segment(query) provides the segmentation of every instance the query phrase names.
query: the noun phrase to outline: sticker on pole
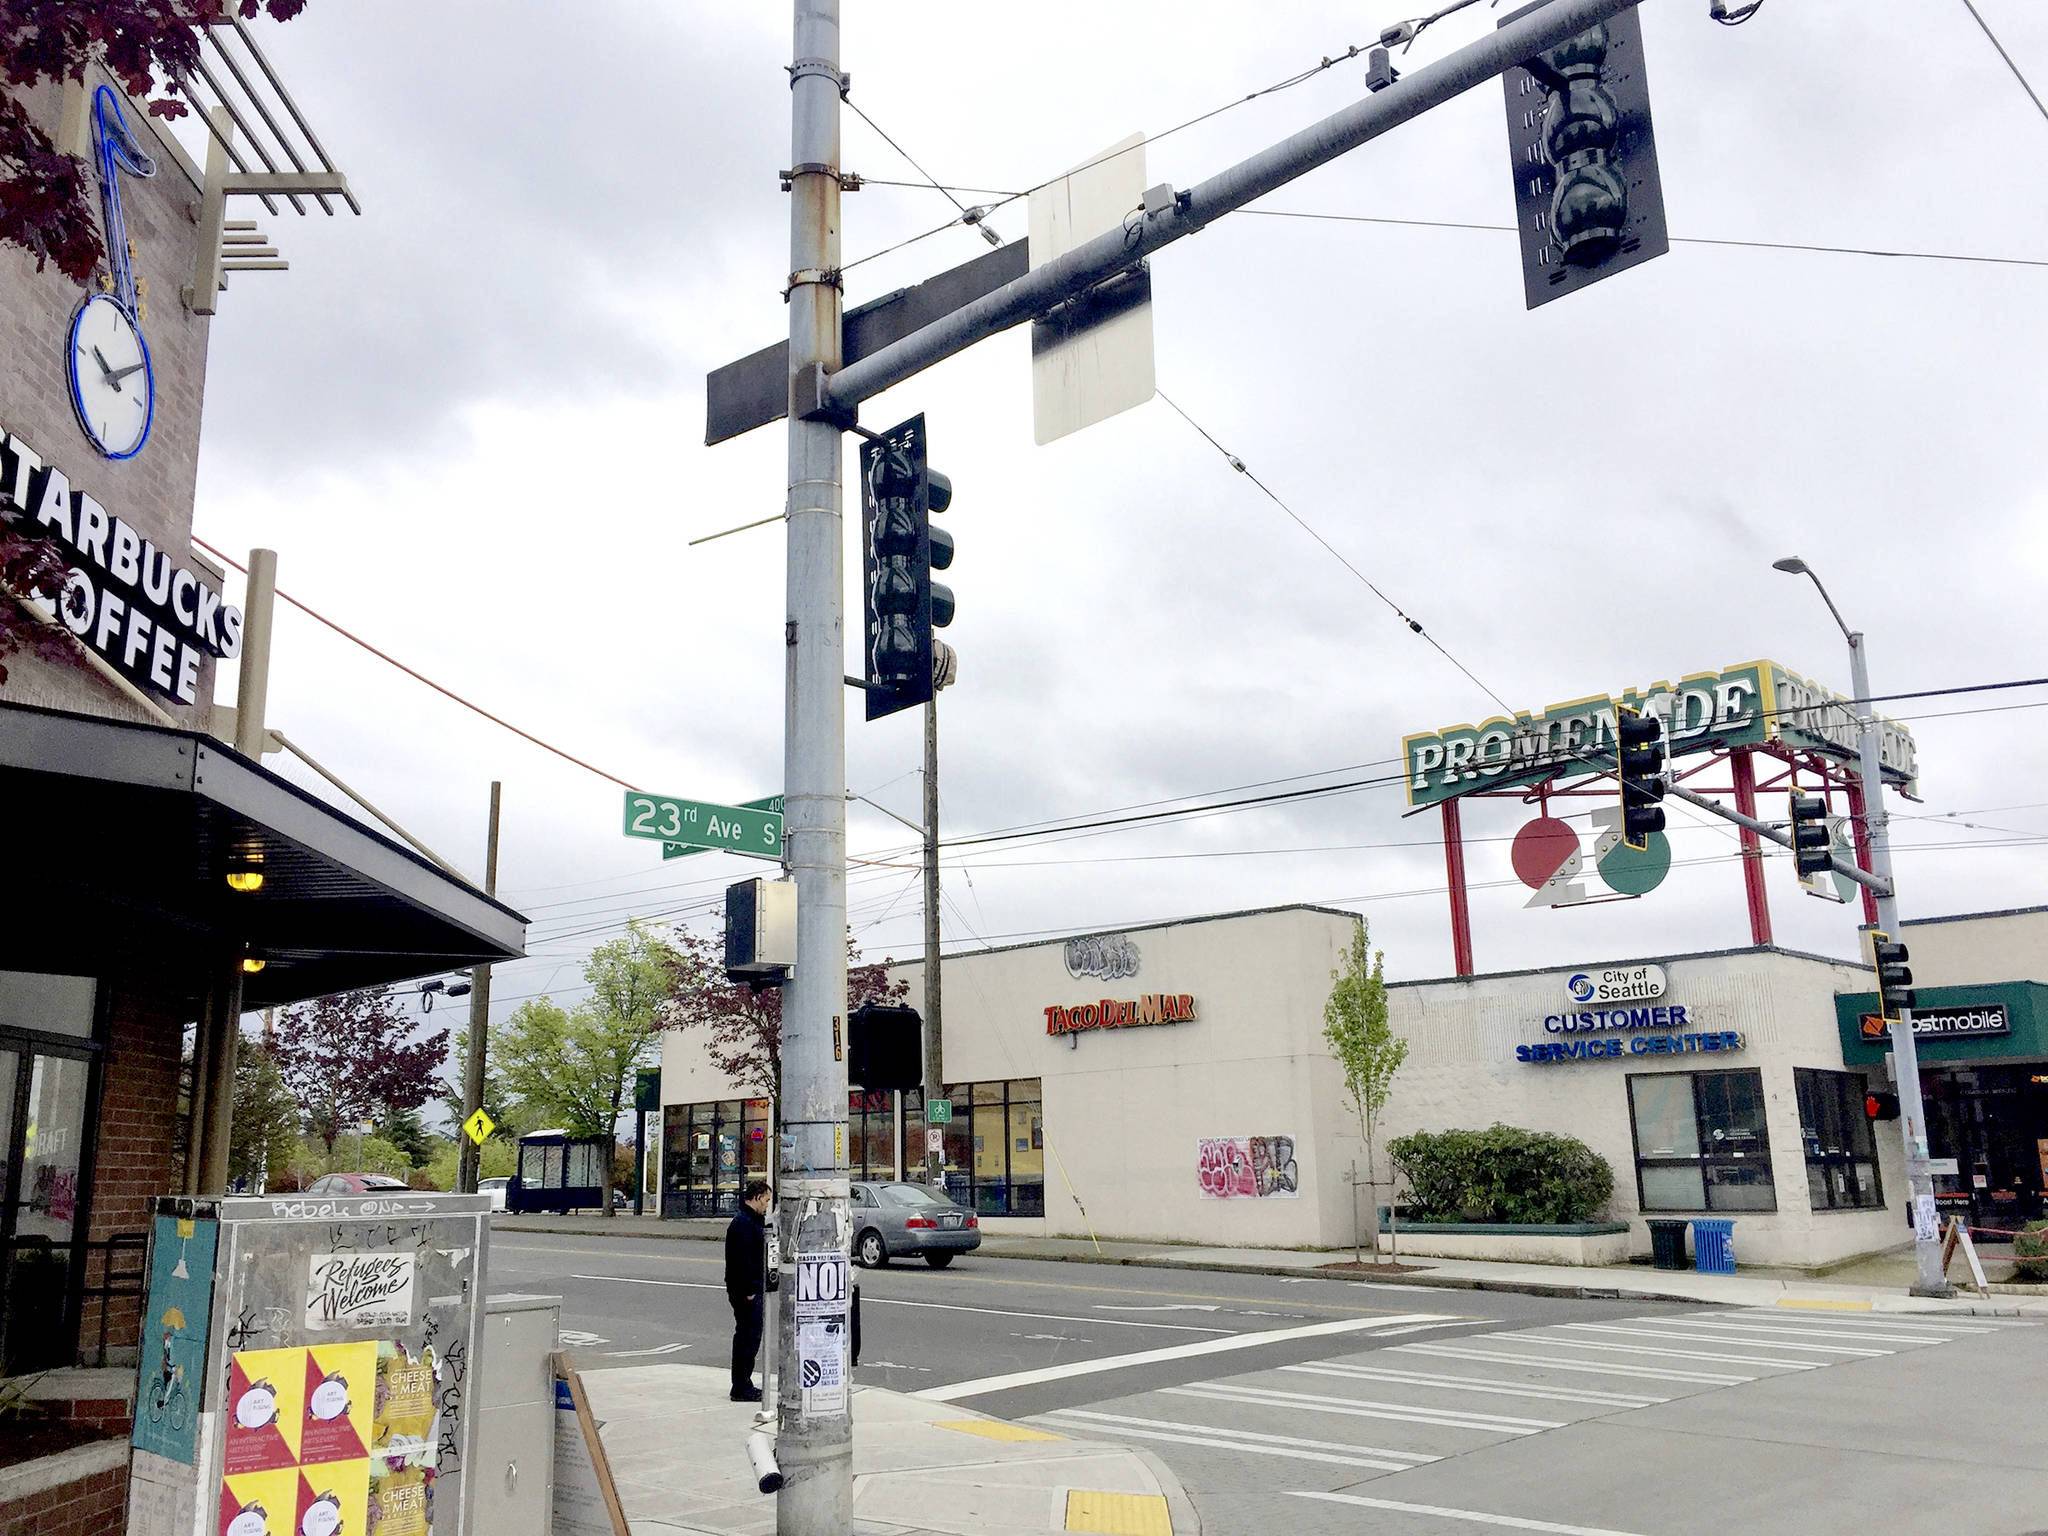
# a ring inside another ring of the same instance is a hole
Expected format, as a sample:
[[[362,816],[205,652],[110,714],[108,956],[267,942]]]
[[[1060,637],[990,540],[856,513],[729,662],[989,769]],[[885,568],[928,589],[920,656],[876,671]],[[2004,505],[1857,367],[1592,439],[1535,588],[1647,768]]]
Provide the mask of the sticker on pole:
[[[1916,1240],[1930,1242],[1939,1238],[1939,1219],[1935,1199],[1931,1193],[1922,1193],[1915,1198],[1914,1205]]]
[[[799,1321],[844,1319],[849,1305],[849,1272],[847,1255],[834,1251],[798,1253],[796,1266],[795,1315]]]
[[[846,1331],[844,1319],[800,1321],[798,1330],[801,1412],[806,1417],[840,1417],[846,1414],[848,1397]]]

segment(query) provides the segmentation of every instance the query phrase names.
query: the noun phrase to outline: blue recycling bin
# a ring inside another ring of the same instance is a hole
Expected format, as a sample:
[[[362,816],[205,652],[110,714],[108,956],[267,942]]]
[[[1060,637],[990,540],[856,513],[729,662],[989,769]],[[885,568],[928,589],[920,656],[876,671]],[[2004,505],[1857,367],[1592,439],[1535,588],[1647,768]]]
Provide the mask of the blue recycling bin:
[[[1734,1224],[1733,1219],[1714,1219],[1694,1218],[1692,1224],[1694,1236],[1695,1266],[1699,1273],[1730,1274],[1735,1273],[1735,1253],[1732,1233]]]

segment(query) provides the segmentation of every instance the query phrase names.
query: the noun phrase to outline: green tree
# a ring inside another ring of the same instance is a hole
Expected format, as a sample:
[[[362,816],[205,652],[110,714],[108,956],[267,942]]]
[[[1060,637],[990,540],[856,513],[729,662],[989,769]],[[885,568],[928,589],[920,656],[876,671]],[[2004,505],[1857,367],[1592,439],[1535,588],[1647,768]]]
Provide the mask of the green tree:
[[[436,1139],[425,1128],[417,1108],[389,1109],[375,1127],[373,1134],[392,1145],[405,1155],[413,1167],[424,1167],[431,1157]]]
[[[611,1167],[616,1158],[618,1118],[631,1099],[636,1069],[650,1059],[670,989],[671,947],[635,923],[624,937],[596,947],[583,970],[592,995],[567,1011],[545,996],[522,1003],[507,1023],[493,1051],[502,1065],[504,1083],[523,1114],[578,1135],[605,1137],[604,1167]],[[603,1214],[614,1214],[607,1198]]]
[[[492,1137],[514,1139],[522,1132],[541,1128],[542,1121],[527,1119],[505,1080],[500,1059],[505,1028],[501,1026],[488,1032],[482,1106],[496,1126]],[[448,1073],[440,1100],[451,1124],[459,1129],[467,1116],[463,1088],[468,1048],[467,1026],[455,1030],[448,1060]]]
[[[1407,1056],[1410,1042],[1392,1034],[1388,1024],[1383,952],[1371,949],[1367,922],[1358,918],[1341,966],[1332,972],[1333,988],[1324,1008],[1324,1037],[1343,1074],[1346,1095],[1356,1113],[1364,1149],[1369,1196],[1376,1212],[1377,1184],[1376,1147],[1380,1116],[1388,1098],[1394,1077]]]
[[[302,1116],[299,1102],[289,1090],[270,1051],[259,1041],[244,1037],[240,1043],[235,1062],[235,1097],[229,1155],[230,1178],[246,1181],[253,1189],[269,1189],[289,1169],[298,1150]]]

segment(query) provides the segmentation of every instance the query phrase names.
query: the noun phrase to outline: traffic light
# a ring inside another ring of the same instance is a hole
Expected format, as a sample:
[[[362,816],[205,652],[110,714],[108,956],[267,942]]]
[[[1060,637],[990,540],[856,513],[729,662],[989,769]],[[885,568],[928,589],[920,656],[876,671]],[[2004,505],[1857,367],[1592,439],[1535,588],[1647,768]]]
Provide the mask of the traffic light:
[[[1831,870],[1833,835],[1827,824],[1825,799],[1793,793],[1790,798],[1790,834],[1797,873],[1802,878]]]
[[[1527,308],[1534,308],[1669,250],[1655,151],[1639,18],[1630,8],[1503,73]],[[1538,7],[1531,4],[1501,19],[1503,27]]]
[[[1889,1092],[1871,1092],[1866,1094],[1864,1104],[1866,1117],[1873,1122],[1895,1120],[1900,1117],[1900,1102],[1897,1094]]]
[[[1909,952],[1903,943],[1893,941],[1884,933],[1872,930],[1868,934],[1869,956],[1876,975],[1879,1015],[1888,1021],[1900,1018],[1902,1010],[1910,1010],[1917,1006],[1916,994],[1912,989],[1913,975],[1907,964]]]
[[[1658,719],[1626,706],[1616,706],[1617,759],[1619,772],[1624,845],[1634,849],[1647,849],[1650,833],[1663,831],[1667,819],[1659,803],[1666,793],[1660,776],[1667,756]]]
[[[868,1092],[917,1089],[922,1083],[922,1018],[916,1009],[905,1006],[869,1003],[854,1008],[849,1015],[847,1050],[848,1082]]]
[[[931,700],[935,691],[933,628],[949,625],[955,612],[951,589],[932,580],[932,570],[950,567],[955,547],[950,534],[931,525],[930,514],[944,511],[951,501],[951,481],[928,466],[924,418],[921,414],[866,442],[861,450],[864,548],[864,636],[866,716],[870,721]]]

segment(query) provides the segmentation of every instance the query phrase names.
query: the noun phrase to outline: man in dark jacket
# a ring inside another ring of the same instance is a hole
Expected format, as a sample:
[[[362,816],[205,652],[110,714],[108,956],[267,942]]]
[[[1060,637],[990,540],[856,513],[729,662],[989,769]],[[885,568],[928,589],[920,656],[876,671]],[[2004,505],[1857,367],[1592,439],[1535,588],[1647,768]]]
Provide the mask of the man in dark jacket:
[[[761,1402],[762,1390],[753,1384],[752,1374],[762,1340],[766,1278],[766,1219],[772,1197],[767,1183],[751,1179],[742,1189],[742,1201],[729,1226],[725,1240],[725,1285],[734,1314],[735,1326],[731,1365],[731,1399],[736,1402]]]

